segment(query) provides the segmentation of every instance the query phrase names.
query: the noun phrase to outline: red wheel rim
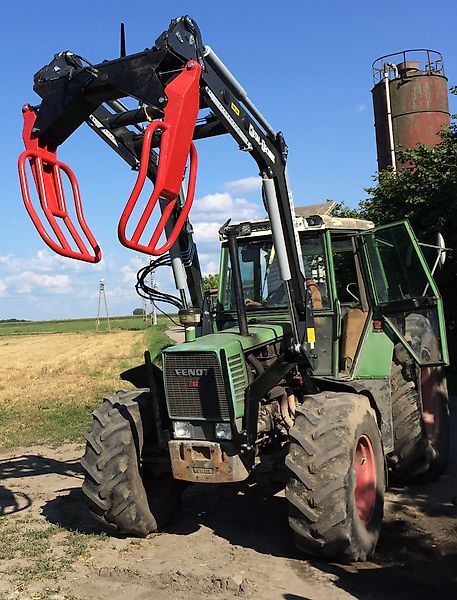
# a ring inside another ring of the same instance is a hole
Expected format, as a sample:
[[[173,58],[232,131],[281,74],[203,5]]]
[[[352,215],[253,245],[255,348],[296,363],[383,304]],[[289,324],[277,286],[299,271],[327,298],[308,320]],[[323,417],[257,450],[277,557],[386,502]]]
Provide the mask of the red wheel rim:
[[[354,493],[356,509],[359,517],[364,523],[368,523],[372,517],[376,502],[376,484],[377,478],[375,457],[372,445],[370,439],[365,435],[361,435],[358,441],[355,452],[355,464],[356,484]]]
[[[442,401],[440,394],[440,381],[438,376],[438,372],[436,368],[424,367],[421,371],[421,389],[423,409],[423,420],[428,438],[432,443],[436,443],[439,438],[440,430],[440,412]]]

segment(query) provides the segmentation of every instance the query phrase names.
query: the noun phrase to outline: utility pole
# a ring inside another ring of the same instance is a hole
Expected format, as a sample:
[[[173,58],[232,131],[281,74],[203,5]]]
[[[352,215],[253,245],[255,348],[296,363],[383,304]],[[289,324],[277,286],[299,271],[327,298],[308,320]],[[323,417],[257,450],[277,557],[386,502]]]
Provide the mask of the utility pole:
[[[102,278],[99,283],[98,309],[97,312],[96,331],[99,332],[100,320],[100,310],[102,295],[103,297],[106,314],[106,317],[108,326],[108,330],[110,333],[111,329],[106,297],[105,290],[105,284]]]
[[[153,301],[151,298],[151,322],[153,326],[157,325],[157,316],[155,306]],[[155,273],[152,269],[150,272],[150,286],[152,290],[156,290],[156,282]],[[152,263],[152,256],[150,259],[150,266]]]

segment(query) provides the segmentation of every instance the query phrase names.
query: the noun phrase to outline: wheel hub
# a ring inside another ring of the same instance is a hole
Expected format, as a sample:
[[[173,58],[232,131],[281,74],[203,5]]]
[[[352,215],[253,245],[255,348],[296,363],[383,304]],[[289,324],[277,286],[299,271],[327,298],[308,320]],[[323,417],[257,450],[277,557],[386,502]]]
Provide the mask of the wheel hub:
[[[354,494],[356,508],[359,518],[365,523],[369,523],[373,514],[376,502],[376,483],[377,479],[376,470],[376,463],[373,448],[370,439],[365,435],[361,435],[358,441],[355,452],[355,461],[356,483]]]

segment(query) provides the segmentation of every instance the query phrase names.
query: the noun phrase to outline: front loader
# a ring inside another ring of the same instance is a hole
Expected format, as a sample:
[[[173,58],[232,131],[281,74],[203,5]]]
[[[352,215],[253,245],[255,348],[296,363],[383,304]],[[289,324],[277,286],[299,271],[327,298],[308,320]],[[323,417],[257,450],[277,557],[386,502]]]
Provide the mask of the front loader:
[[[57,159],[57,148],[84,121],[139,174],[119,220],[118,235],[122,245],[157,258],[138,274],[137,290],[144,296],[171,303],[177,310],[187,341],[163,350],[159,368],[145,352],[145,363],[120,375],[137,389],[108,397],[94,414],[82,463],[85,473],[83,489],[94,515],[107,527],[120,534],[145,536],[165,526],[179,507],[184,488],[191,483],[229,483],[249,479],[284,484],[290,511],[289,524],[298,547],[309,554],[345,561],[366,559],[375,549],[380,530],[387,473],[404,480],[440,474],[446,462],[448,434],[447,388],[442,368],[448,361],[441,297],[416,239],[407,222],[376,228],[368,221],[332,217],[332,204],[294,209],[286,168],[288,150],[282,132],[276,132],[250,100],[246,92],[211,48],[203,45],[197,24],[189,17],[175,19],[150,50],[95,64],[71,52],[60,53],[35,75],[34,88],[42,100],[40,106],[24,106],[24,150],[18,165],[25,206],[46,244],[61,255],[94,263],[102,258],[99,246],[84,217],[78,184],[72,170]],[[195,191],[198,159],[195,141],[228,133],[256,161],[262,180],[262,196],[268,217],[259,221],[221,224],[220,284],[216,303],[202,293],[202,278],[189,215]],[[147,286],[147,274],[159,266],[172,266],[178,296],[158,292]],[[147,200],[143,198],[148,181],[155,183]],[[32,182],[36,190],[38,209],[31,194]],[[72,204],[65,196],[65,188],[71,188]],[[133,109],[126,98],[137,101]]]

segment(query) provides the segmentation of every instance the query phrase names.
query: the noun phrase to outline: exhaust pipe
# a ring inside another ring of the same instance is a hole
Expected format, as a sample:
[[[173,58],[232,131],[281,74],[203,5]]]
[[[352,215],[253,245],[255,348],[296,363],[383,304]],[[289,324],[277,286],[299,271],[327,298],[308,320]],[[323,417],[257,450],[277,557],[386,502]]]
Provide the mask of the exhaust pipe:
[[[236,231],[227,227],[226,232],[232,275],[232,282],[236,305],[238,321],[240,333],[243,336],[249,336],[246,308],[244,300],[243,287],[238,252],[238,247],[236,235]]]

